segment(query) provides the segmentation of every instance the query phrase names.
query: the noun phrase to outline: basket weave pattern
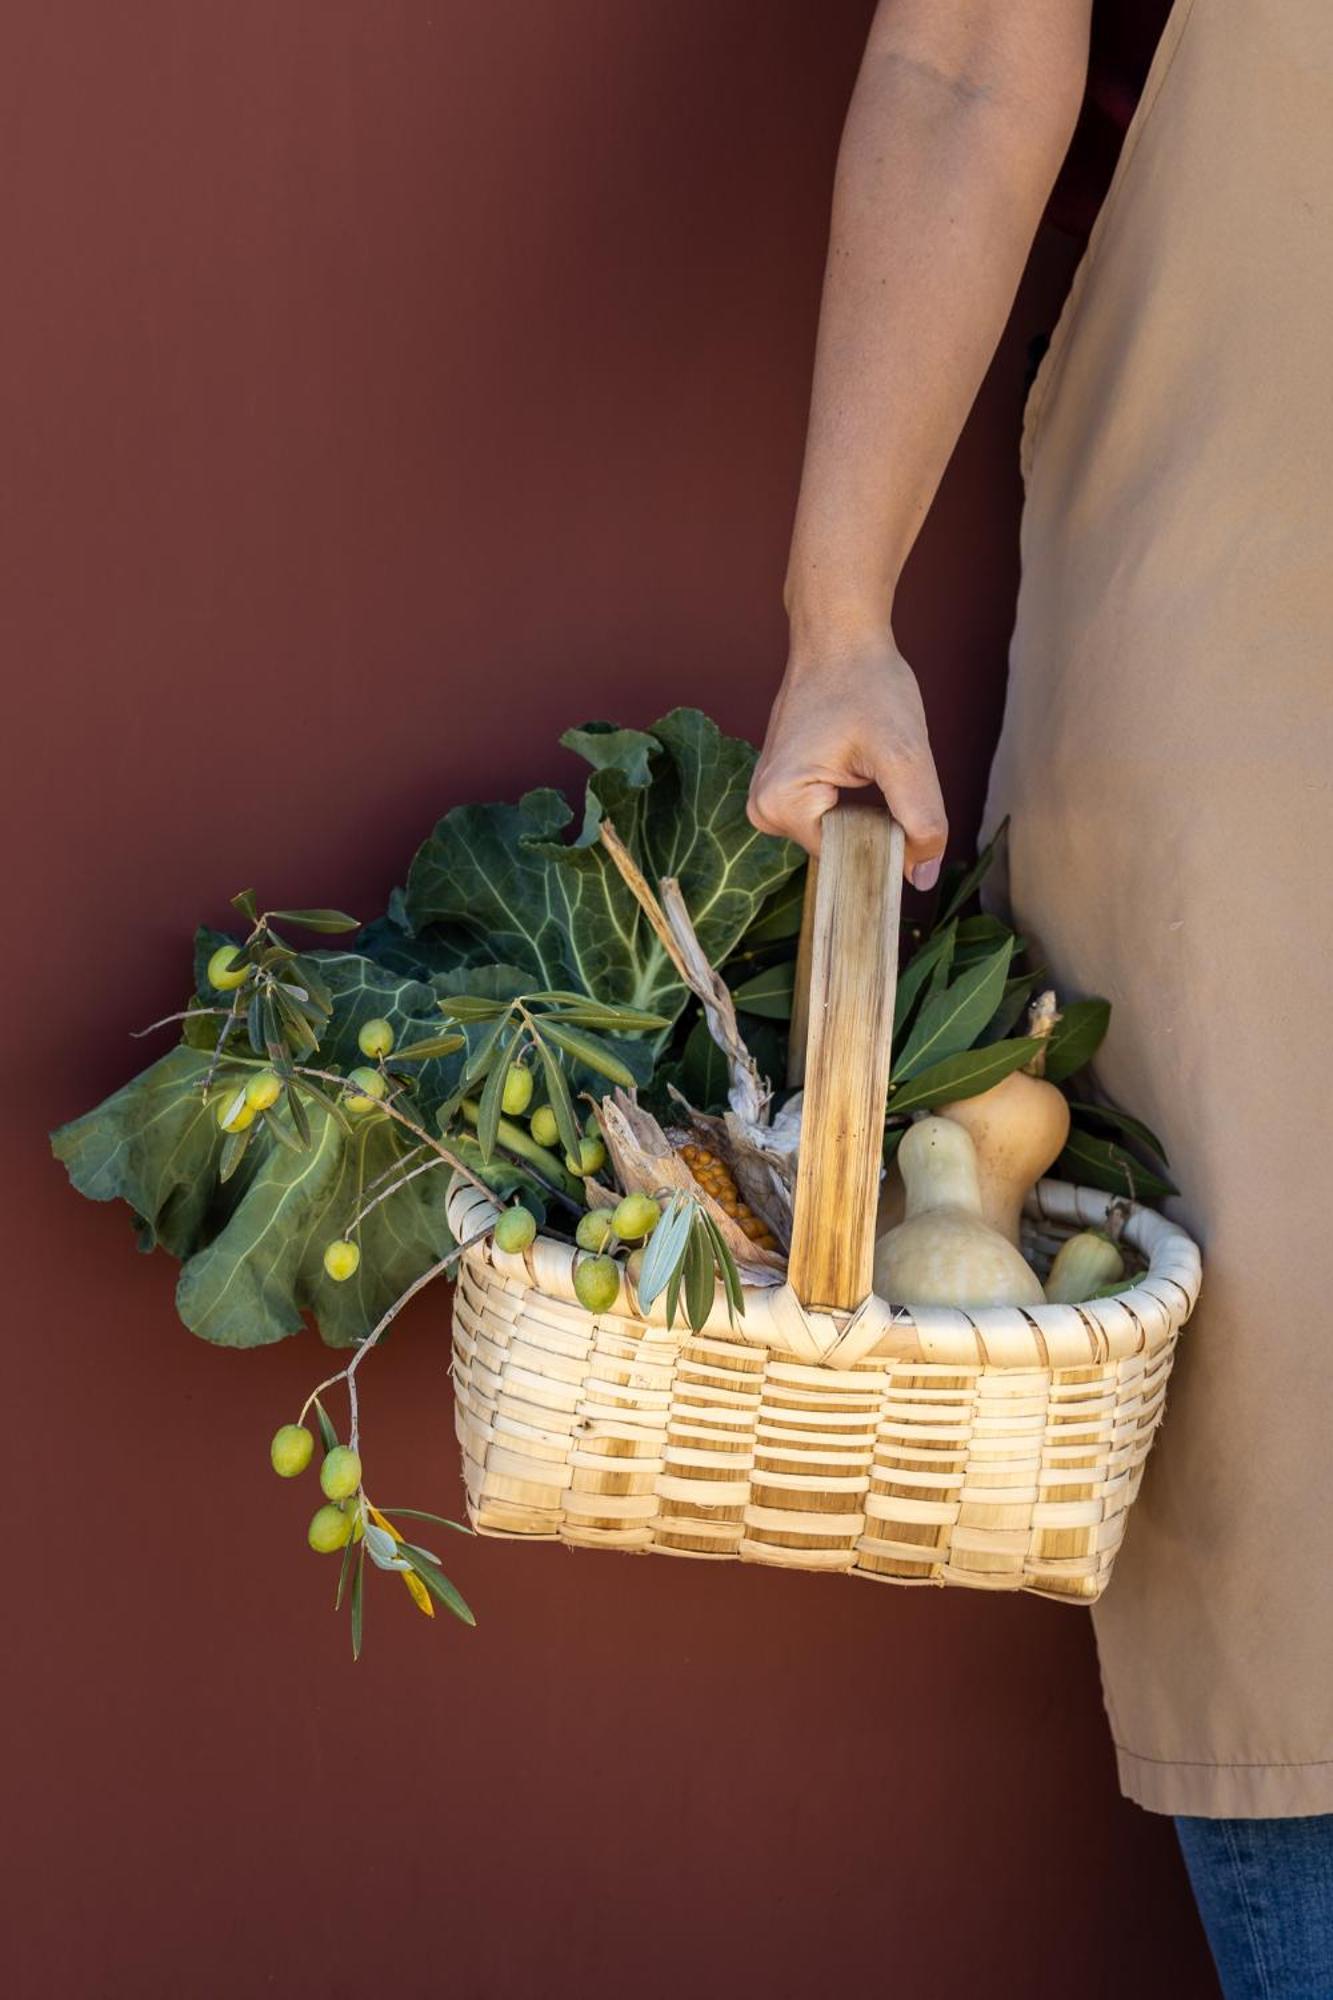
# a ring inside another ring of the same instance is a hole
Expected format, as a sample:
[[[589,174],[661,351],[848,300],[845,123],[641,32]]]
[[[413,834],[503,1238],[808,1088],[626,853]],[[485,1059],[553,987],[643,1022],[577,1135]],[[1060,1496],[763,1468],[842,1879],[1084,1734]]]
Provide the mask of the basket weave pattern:
[[[746,1291],[746,1315],[731,1328],[721,1300],[700,1334],[665,1327],[661,1302],[642,1314],[625,1283],[615,1309],[591,1316],[573,1295],[574,1250],[541,1234],[524,1254],[501,1253],[488,1238],[465,1251],[454,1299],[455,1405],[471,1522],[483,1534],[840,1572],[895,1582],[964,1585],[1089,1603],[1105,1588],[1161,1413],[1176,1337],[1199,1291],[1199,1253],[1183,1231],[1152,1210],[1133,1209],[1124,1236],[1149,1267],[1131,1291],[1086,1305],[895,1312],[872,1294],[854,1313],[806,1308],[788,1285]],[[1107,1219],[1108,1195],[1045,1180],[1029,1202],[1027,1251],[1041,1267],[1064,1234]],[[450,1220],[459,1240],[474,1236],[496,1212],[479,1191],[463,1185],[451,1197]]]

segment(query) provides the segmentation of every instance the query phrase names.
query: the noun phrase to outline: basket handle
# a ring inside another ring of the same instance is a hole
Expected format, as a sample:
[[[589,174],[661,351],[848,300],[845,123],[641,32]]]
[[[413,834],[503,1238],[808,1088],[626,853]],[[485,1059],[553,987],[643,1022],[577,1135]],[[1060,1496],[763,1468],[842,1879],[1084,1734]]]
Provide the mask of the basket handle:
[[[904,846],[904,831],[883,808],[859,801],[838,803],[821,820],[821,858],[807,886],[806,959],[809,979],[804,1098],[788,1276],[796,1295],[807,1307],[854,1311],[872,1290],[874,1242],[897,978],[897,947]]]

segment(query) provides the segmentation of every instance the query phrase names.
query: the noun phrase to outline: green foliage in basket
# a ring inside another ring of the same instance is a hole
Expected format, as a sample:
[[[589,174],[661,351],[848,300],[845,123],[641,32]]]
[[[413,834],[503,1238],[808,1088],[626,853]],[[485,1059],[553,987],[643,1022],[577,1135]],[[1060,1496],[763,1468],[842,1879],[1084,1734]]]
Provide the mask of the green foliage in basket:
[[[581,828],[571,841],[565,837],[575,811],[556,789],[532,790],[515,805],[460,806],[445,815],[412,861],[405,888],[393,897],[388,918],[367,932],[362,947],[373,957],[428,977],[503,961],[521,970],[530,985],[550,990],[572,990],[674,1022],[689,997],[665,950],[597,836],[608,818],[649,882],[675,877],[709,962],[725,964],[752,931],[771,923],[774,904],[802,868],[804,856],[794,844],[757,833],[746,818],[746,800],[755,754],[749,745],[725,735],[699,711],[677,709],[643,732],[595,722],[567,732],[560,741],[594,767],[585,789]],[[799,927],[799,894],[789,900]]]
[[[80,1193],[128,1203],[143,1250],[161,1246],[180,1261],[177,1308],[191,1330],[223,1346],[267,1345],[314,1319],[327,1343],[356,1350],[272,1442],[273,1469],[292,1478],[313,1462],[312,1408],[323,1444],[322,1503],[308,1525],[311,1549],[343,1555],[336,1600],[350,1610],[354,1654],[361,1650],[366,1564],[399,1575],[420,1611],[472,1615],[432,1552],[407,1541],[396,1520],[443,1518],[371,1504],[361,1470],[356,1373],[406,1302],[459,1257],[445,1209],[454,1176],[571,1226],[606,1155],[596,1118],[580,1111],[614,1083],[668,1106],[673,1087],[703,1111],[726,1099],[727,1066],[602,833],[608,822],[648,883],[675,878],[704,953],[732,986],[746,1043],[766,1075],[783,1078],[805,870],[799,849],[753,830],[744,810],[755,753],[695,711],[674,710],[646,732],[593,722],[561,739],[590,765],[580,818],[559,791],[534,790],[514,804],[459,807],[444,816],[417,854],[387,913],[344,946],[294,944],[292,931],[335,937],[359,931],[356,920],[334,909],[263,910],[250,890],[234,898],[240,934],[201,930],[194,941],[194,992],[177,1015],[178,1044],[92,1111],[54,1132],[51,1144]],[[1046,1039],[1018,1032],[1041,976],[1008,926],[972,905],[995,845],[948,888],[901,970],[887,1128],[890,1147],[914,1111],[980,1091],[1040,1054],[1053,1081],[1076,1078],[1106,1033],[1106,1002],[1075,1002]],[[737,1263],[702,1202],[676,1193],[640,1253],[639,1297],[701,1326],[721,1282],[730,1315],[744,1311]],[[1159,1143],[1142,1123],[1076,1090],[1074,1128],[1063,1167],[1073,1177],[1141,1195],[1170,1192]],[[345,1384],[351,1427],[343,1445],[320,1396]]]
[[[1021,1032],[1044,983],[1045,968],[1030,959],[1024,939],[997,915],[980,907],[978,898],[1007,831],[1006,821],[972,865],[945,874],[932,915],[924,925],[904,927],[905,960],[901,965],[895,1003],[895,1033],[886,1125],[886,1154],[891,1155],[913,1115],[984,1092],[1019,1068],[1029,1067],[1067,1089],[1074,1125],[1068,1145],[1053,1170],[1057,1175],[1143,1200],[1159,1199],[1177,1191],[1166,1175],[1164,1146],[1143,1122],[1096,1100],[1084,1074],[1108,1032],[1110,1003],[1097,998],[1068,1002],[1044,1037]],[[792,1013],[801,880],[796,877],[771,905],[771,921],[753,927],[725,969],[745,1039],[769,1075],[785,1075],[785,1030]],[[702,1023],[693,1027],[671,1079],[700,1109],[719,1110],[726,1101],[726,1066],[701,1045]]]

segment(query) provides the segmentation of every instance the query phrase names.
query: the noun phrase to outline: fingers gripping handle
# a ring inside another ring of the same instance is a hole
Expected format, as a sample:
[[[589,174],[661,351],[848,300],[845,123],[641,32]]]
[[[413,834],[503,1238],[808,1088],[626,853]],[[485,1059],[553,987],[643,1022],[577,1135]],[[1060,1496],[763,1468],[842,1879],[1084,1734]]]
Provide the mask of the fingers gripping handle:
[[[874,1240],[893,1026],[904,843],[903,829],[884,810],[858,801],[834,806],[822,821],[820,862],[813,886],[814,910],[809,930],[809,1014],[802,1123],[788,1279],[803,1305],[854,1311],[872,1289]]]

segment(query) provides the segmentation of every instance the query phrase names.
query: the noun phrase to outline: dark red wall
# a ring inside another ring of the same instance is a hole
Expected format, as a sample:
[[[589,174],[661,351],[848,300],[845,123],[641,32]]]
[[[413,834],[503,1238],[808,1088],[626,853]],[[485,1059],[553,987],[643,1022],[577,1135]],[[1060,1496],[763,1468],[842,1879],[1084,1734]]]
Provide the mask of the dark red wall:
[[[374,913],[439,810],[573,772],[556,732],[593,714],[640,722],[682,701],[756,734],[783,655],[779,591],[800,446],[831,164],[868,5],[779,0],[52,0],[3,12],[3,592],[9,686],[7,1211],[8,1755],[3,1833],[9,1991],[37,1996],[558,1996],[881,1992],[926,2000],[1212,1993],[1170,1828],[1117,1800],[1087,1618],[1043,1604],[860,1588],[848,1582],[472,1542],[449,1547],[480,1629],[428,1628],[390,1583],[373,1593],[361,1666],[329,1608],[332,1570],[303,1549],[309,1498],[271,1479],[266,1440],[323,1370],[313,1336],[252,1355],[208,1349],[175,1322],[169,1261],[135,1257],[127,1214],[79,1202],[45,1154],[45,1129],[91,1104],[145,1058],[128,1032],[180,1001],[191,926],[236,888]],[[925,672],[960,845],[971,835],[1000,702],[1015,560],[1015,445],[1027,338],[1051,322],[1073,252],[1044,237],[1011,331],[911,572],[900,627]],[[367,1372],[369,1439],[403,1500],[460,1506],[448,1401],[445,1297],[426,1298]]]

